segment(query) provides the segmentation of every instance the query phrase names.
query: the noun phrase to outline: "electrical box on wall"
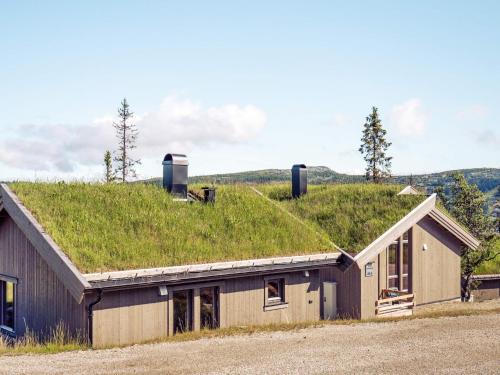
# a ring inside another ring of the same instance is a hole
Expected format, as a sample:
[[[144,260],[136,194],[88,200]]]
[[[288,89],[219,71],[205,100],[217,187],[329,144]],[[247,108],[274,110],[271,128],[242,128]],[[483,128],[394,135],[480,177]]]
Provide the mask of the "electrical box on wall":
[[[374,263],[372,262],[370,262],[365,265],[365,277],[372,277],[374,273]]]
[[[166,296],[168,295],[168,291],[167,286],[163,285],[162,285],[160,286],[159,287],[159,295],[162,296]]]

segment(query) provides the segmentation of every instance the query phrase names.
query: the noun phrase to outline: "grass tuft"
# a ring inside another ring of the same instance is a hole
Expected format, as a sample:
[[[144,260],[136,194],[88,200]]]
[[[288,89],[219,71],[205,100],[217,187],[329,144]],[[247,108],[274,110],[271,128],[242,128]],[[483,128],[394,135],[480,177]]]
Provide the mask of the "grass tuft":
[[[24,336],[16,339],[7,338],[4,336],[0,335],[0,355],[42,354],[50,354],[68,351],[83,350],[91,348],[81,334],[74,335],[70,335],[68,329],[63,323],[59,323],[57,326],[51,329],[49,334],[45,340],[40,340],[38,336],[31,331],[29,329]]]

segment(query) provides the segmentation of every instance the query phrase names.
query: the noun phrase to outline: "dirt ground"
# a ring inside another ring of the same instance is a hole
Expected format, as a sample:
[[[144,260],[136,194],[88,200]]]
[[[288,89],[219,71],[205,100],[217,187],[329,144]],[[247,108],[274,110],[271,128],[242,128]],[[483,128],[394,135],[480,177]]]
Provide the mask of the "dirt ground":
[[[476,373],[487,374],[500,374],[500,314],[483,315],[410,320],[394,322],[347,325],[331,325],[288,332],[262,333],[244,336],[204,339],[198,341],[141,345],[118,349],[72,352],[49,355],[31,355],[8,357],[0,357],[0,374],[63,374],[74,373],[97,374],[281,374],[398,373],[427,374],[431,373],[464,374]],[[500,301],[475,304],[479,309],[499,307]],[[437,305],[418,309],[417,313],[444,308]],[[445,304],[446,310],[463,308],[463,304]]]

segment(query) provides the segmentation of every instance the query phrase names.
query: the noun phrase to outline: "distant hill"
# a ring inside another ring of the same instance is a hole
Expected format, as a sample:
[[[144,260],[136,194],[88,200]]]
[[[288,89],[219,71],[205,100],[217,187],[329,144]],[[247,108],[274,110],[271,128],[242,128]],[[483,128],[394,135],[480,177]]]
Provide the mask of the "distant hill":
[[[449,193],[449,187],[452,181],[453,174],[458,173],[463,174],[469,183],[476,184],[480,190],[488,194],[490,209],[498,198],[495,194],[495,190],[500,184],[500,168],[476,168],[474,169],[461,169],[428,174],[395,176],[391,178],[391,182],[399,183],[404,185],[409,184],[411,179],[414,186],[426,189],[430,194],[438,185],[443,185],[445,193]],[[255,184],[281,182],[288,182],[291,178],[291,173],[290,169],[264,169],[266,170],[249,171],[233,173],[198,176],[189,177],[190,183],[222,183],[226,184],[237,183],[251,183]],[[337,183],[361,183],[365,181],[364,176],[360,175],[352,175],[339,173],[324,166],[313,166],[308,168],[308,179],[310,184]],[[148,180],[148,182],[161,184],[161,178],[157,178]]]

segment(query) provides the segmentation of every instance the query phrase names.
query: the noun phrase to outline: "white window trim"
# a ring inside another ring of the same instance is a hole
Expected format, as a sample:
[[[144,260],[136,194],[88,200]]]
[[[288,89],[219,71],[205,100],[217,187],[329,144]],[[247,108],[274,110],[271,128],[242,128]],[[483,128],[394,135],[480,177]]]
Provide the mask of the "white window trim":
[[[287,289],[288,279],[287,275],[279,274],[277,275],[271,275],[264,277],[264,311],[268,311],[287,308],[288,307],[287,296]],[[280,291],[281,296],[279,297],[268,298],[268,292],[267,283],[272,280],[279,280],[281,285],[280,286]]]

